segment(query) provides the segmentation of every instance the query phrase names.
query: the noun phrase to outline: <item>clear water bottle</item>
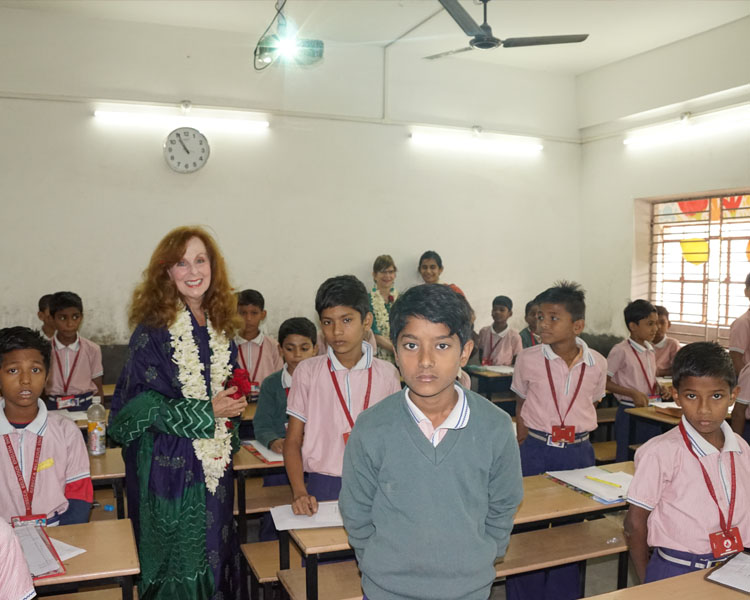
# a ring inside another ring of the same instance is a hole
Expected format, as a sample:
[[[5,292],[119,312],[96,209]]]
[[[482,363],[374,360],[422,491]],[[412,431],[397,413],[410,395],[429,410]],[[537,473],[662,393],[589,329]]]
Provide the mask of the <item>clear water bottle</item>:
[[[101,398],[95,397],[87,411],[88,429],[88,451],[90,455],[95,456],[103,455],[106,451],[106,412],[101,403]]]

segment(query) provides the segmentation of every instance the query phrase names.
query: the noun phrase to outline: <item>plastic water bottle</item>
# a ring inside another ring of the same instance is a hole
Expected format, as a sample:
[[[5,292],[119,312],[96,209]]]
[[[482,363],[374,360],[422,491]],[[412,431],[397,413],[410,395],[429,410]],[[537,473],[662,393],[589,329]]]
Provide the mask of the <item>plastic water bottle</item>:
[[[87,411],[88,429],[88,451],[90,455],[95,456],[103,455],[106,451],[106,413],[104,408],[101,403],[101,398],[95,397]]]

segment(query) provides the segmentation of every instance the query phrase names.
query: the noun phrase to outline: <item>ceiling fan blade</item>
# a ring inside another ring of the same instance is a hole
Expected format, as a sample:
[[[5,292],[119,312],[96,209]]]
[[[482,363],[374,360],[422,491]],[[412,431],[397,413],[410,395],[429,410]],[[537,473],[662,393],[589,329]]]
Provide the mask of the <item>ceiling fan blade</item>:
[[[519,47],[545,45],[583,42],[588,38],[588,34],[581,34],[579,35],[540,36],[532,37],[509,38],[502,41],[502,46],[507,48],[514,47]]]
[[[469,36],[472,37],[485,33],[464,8],[460,5],[458,0],[439,0],[440,3],[464,32]]]
[[[468,51],[474,50],[474,48],[470,46],[464,48],[451,50],[436,54],[424,57],[423,58],[427,60],[432,60],[437,59],[456,54],[461,53]]]

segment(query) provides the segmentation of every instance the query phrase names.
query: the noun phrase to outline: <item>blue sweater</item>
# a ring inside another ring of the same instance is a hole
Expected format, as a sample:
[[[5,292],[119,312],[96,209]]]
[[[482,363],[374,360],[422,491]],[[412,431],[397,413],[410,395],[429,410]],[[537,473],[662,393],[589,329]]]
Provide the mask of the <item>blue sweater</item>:
[[[470,414],[466,428],[448,431],[438,446],[434,447],[417,426],[406,405],[405,395],[403,390],[385,399],[359,416],[346,447],[339,505],[350,543],[355,550],[362,575],[363,589],[370,600],[487,600],[495,577],[494,561],[505,554],[513,524],[513,518],[523,494],[519,452],[510,417],[481,396],[467,391]]]

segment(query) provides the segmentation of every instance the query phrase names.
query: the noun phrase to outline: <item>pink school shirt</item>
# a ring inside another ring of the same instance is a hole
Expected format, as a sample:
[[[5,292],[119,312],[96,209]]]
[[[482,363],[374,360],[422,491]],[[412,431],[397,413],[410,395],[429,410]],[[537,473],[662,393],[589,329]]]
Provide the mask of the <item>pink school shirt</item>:
[[[674,357],[681,347],[680,341],[666,336],[657,344],[652,344],[655,354],[655,358],[657,371],[664,369],[671,368]]]
[[[743,355],[743,360],[745,364],[750,363],[750,311],[747,311],[735,320],[730,327],[728,347],[730,351],[738,352]]]
[[[656,360],[652,345],[647,341],[643,347],[629,338],[614,346],[607,357],[608,373],[614,383],[628,388],[635,389],[649,396],[656,383]],[[630,397],[614,394],[620,403],[633,408],[634,404]],[[640,359],[640,363],[633,350],[635,350]],[[643,369],[647,373],[644,377]]]
[[[31,576],[19,542],[12,529],[7,523],[0,521],[0,598],[7,600],[29,600],[36,596]]]
[[[435,428],[430,420],[412,401],[409,395],[408,388],[405,393],[406,404],[409,411],[416,424],[420,430],[431,443],[433,447],[437,447],[444,437],[449,429],[458,430],[467,426],[470,416],[470,411],[464,390],[458,386],[454,385],[457,395],[457,401],[452,410],[443,422]]]
[[[328,346],[326,342],[325,338],[322,332],[317,332],[317,352],[318,356],[322,356],[327,354]],[[364,341],[374,348],[377,348],[377,345],[374,332],[370,328],[364,338]]]
[[[554,353],[549,345],[543,344],[528,348],[519,354],[515,365],[511,390],[524,400],[521,410],[521,417],[528,428],[551,433],[553,427],[561,424],[560,417],[555,406],[544,362],[549,361],[550,370],[559,405],[560,414],[564,416],[573,398],[583,366],[586,368],[578,395],[565,420],[565,426],[574,425],[576,434],[593,431],[597,426],[597,417],[595,405],[605,394],[607,367],[607,360],[599,353],[590,349],[582,339],[577,338],[576,342],[582,352],[571,369],[566,362]]]
[[[69,346],[63,345],[57,338],[56,333],[52,341],[52,350],[50,370],[46,388],[47,394],[51,396],[76,395],[98,392],[93,379],[103,376],[102,356],[100,346],[85,338],[78,336],[75,342]],[[70,372],[79,351],[80,353],[71,377]],[[64,388],[64,381],[70,376],[70,380],[67,391]]]
[[[38,435],[43,438],[32,505],[32,514],[46,514],[49,519],[56,513],[63,514],[68,508],[68,501],[65,495],[65,488],[68,484],[90,477],[90,466],[86,447],[80,431],[74,422],[54,411],[48,412],[43,402],[38,399],[38,413],[34,420],[22,429],[17,429],[8,422],[4,410],[5,400],[0,402],[0,436],[8,435],[23,475],[25,483],[28,487]],[[11,517],[25,514],[25,506],[16,475],[3,438],[0,442],[0,476],[2,480],[0,487],[0,519],[9,522]]]
[[[742,369],[738,377],[738,383],[739,391],[736,398],[736,404],[742,406],[735,406],[734,410],[745,410],[745,419],[750,421],[750,363],[748,363]]]
[[[647,541],[649,546],[666,548],[696,554],[706,554],[712,552],[708,534],[721,531],[718,510],[710,495],[698,462],[687,448],[677,426],[669,431],[646,442],[635,454],[635,475],[629,487],[627,501],[649,511]],[[734,453],[736,468],[736,501],[732,526],[738,526],[744,545],[750,540],[750,512],[746,509],[750,501],[750,446],[724,422],[721,427],[726,439],[721,453],[705,440],[682,416],[682,420],[695,451],[713,483],[719,505],[726,519],[728,511],[731,477],[730,453]]]
[[[309,473],[319,473],[334,476],[341,476],[345,446],[343,435],[351,430],[332,381],[328,363],[329,357],[333,366],[333,371],[354,422],[363,410],[368,380],[368,368],[372,366],[372,382],[369,407],[390,395],[401,390],[398,372],[392,364],[373,357],[373,347],[363,341],[362,347],[363,353],[362,359],[350,371],[342,366],[331,349],[326,356],[314,357],[301,362],[294,371],[287,406],[287,414],[305,423],[302,451],[303,469]]]
[[[236,335],[235,342],[238,348],[238,354],[237,361],[240,367],[246,370],[251,380],[260,384],[268,375],[282,369],[284,363],[279,352],[279,344],[271,337],[261,333],[252,340],[248,340]],[[257,361],[260,356],[260,362]]]
[[[482,351],[482,360],[489,360],[491,365],[504,365],[509,366],[513,364],[513,359],[520,353],[523,348],[522,340],[518,332],[508,327],[499,334],[494,331],[491,326],[486,326],[481,329],[479,333],[479,346]]]

